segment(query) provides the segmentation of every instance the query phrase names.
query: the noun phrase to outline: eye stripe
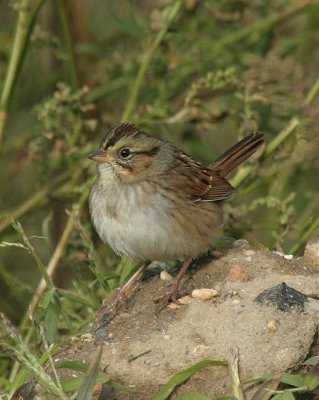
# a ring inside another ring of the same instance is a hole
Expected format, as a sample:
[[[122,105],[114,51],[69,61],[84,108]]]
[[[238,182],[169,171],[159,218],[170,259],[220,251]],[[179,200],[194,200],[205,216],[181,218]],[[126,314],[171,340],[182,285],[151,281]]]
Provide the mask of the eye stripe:
[[[136,154],[141,154],[149,156],[153,156],[157,154],[159,152],[160,148],[159,146],[155,146],[149,150],[141,151],[137,151],[133,153]]]

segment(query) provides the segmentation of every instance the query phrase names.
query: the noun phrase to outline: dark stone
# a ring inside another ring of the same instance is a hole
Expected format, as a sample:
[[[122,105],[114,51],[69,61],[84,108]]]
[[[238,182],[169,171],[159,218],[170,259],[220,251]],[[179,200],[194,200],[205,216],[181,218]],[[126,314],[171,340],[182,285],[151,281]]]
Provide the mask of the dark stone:
[[[260,304],[267,305],[271,304],[277,307],[280,311],[288,312],[293,310],[302,311],[304,307],[304,304],[307,299],[306,295],[286,285],[287,283],[283,282],[260,293],[254,300],[256,302]]]

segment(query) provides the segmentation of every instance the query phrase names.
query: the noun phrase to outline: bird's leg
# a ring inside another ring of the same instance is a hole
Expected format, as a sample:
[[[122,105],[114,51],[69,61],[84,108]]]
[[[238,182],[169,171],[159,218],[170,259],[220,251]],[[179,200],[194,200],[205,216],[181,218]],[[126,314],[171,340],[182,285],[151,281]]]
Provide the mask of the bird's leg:
[[[176,298],[179,287],[180,282],[183,277],[187,271],[192,261],[190,258],[186,258],[183,263],[174,281],[169,290],[165,295],[155,299],[154,298],[154,302],[157,303],[157,310],[161,310],[167,305],[170,300],[176,301]]]
[[[123,286],[119,288],[115,296],[115,298],[110,307],[109,307],[104,311],[102,311],[102,316],[98,318],[97,326],[95,330],[96,331],[102,328],[114,319],[118,312],[122,307],[124,305],[134,296],[139,287],[140,279],[143,273],[150,263],[151,262],[146,262],[141,266]]]

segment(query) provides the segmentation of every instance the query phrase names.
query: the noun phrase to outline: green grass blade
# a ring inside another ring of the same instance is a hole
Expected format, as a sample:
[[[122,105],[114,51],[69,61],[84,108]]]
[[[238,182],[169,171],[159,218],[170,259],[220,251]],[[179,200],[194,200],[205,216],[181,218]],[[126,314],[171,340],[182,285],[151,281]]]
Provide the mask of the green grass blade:
[[[156,396],[153,400],[163,400],[167,399],[169,395],[173,392],[175,388],[187,380],[195,373],[202,368],[208,366],[226,366],[229,364],[225,361],[219,360],[203,360],[182,371],[175,374],[164,386],[161,390]]]
[[[195,392],[187,392],[189,393],[184,393],[179,396],[178,399],[179,400],[211,400],[205,395],[203,395],[199,393]]]
[[[102,354],[103,347],[104,346],[100,345],[94,362],[88,371],[84,378],[78,394],[77,396],[77,400],[91,400],[93,395],[94,385],[96,383],[96,379],[98,374],[98,369],[100,362]]]

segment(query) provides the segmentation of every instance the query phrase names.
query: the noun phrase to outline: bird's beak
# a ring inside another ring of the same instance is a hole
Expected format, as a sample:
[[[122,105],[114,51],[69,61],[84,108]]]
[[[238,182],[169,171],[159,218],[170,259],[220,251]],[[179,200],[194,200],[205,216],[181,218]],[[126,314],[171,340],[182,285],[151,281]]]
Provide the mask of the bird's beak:
[[[96,162],[101,163],[105,163],[110,161],[110,156],[106,151],[102,149],[98,149],[98,150],[92,153],[88,156],[88,158]]]

